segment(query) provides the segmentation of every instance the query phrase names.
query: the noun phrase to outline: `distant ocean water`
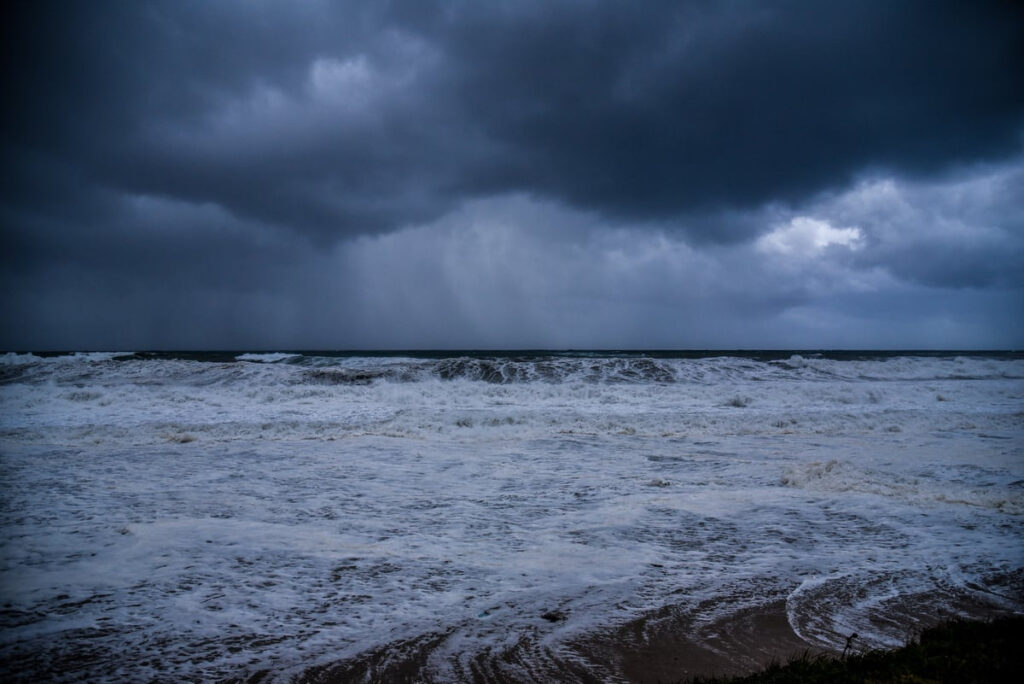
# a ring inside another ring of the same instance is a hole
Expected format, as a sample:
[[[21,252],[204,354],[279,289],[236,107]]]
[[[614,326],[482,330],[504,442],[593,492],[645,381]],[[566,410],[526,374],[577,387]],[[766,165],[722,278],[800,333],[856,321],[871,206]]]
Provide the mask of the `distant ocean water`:
[[[915,619],[984,607],[1024,611],[1024,354],[1016,352],[310,352],[240,352],[0,355],[0,666],[15,680],[116,681],[243,678],[265,672],[280,682],[317,666],[359,657],[389,644],[428,643],[423,670],[440,681],[463,679],[472,664],[511,679],[539,676],[552,658],[583,662],[574,642],[672,605],[708,622],[726,613],[784,600],[789,624],[808,645],[841,649],[851,632],[872,647],[902,644]],[[522,643],[534,644],[537,663],[500,657]]]

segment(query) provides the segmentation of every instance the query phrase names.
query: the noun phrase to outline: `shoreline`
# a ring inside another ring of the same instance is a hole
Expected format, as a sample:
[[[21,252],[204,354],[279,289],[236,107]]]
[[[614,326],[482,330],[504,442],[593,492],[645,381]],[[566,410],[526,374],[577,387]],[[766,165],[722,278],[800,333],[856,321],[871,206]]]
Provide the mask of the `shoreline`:
[[[432,633],[381,646],[344,661],[309,668],[292,680],[304,684],[341,684],[349,682],[491,682],[496,684],[540,681],[649,683],[658,682],[688,682],[695,679],[745,677],[792,659],[842,656],[842,649],[813,643],[799,636],[790,623],[785,598],[779,597],[757,606],[739,608],[707,621],[700,606],[669,605],[635,619],[555,645],[536,635],[523,635],[512,647],[470,654],[454,652],[447,642],[456,630]],[[928,629],[954,620],[985,621],[1022,615],[1020,604],[1013,608],[960,591],[956,596],[942,593],[901,597],[872,620],[905,630],[907,644]],[[850,655],[888,650],[853,640]],[[240,681],[255,683],[274,678],[274,672],[262,671]],[[439,662],[452,669],[447,672],[437,671]]]

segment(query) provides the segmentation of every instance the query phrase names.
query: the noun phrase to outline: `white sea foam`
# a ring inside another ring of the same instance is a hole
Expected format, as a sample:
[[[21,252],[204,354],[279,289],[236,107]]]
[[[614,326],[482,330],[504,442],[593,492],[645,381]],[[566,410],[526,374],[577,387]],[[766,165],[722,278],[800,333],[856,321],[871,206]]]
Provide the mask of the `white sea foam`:
[[[1024,602],[1012,580],[1024,573],[1024,362],[1010,358],[803,359],[586,357],[516,358],[275,357],[260,363],[118,356],[18,358],[0,376],[0,465],[3,475],[0,662],[16,664],[25,678],[116,680],[239,677],[267,668],[283,680],[305,668],[429,633],[447,633],[430,660],[439,679],[459,677],[468,657],[530,638],[555,648],[569,639],[674,602],[694,607],[727,595],[731,607],[765,600],[751,586],[786,597],[791,624],[811,643],[842,647],[847,630],[857,630],[864,644],[888,645],[906,635],[878,617],[901,597],[934,592],[966,592],[1020,611]]]
[[[830,460],[826,462],[814,462],[796,465],[787,469],[781,481],[784,485],[816,491],[839,493],[856,492],[898,499],[909,504],[922,505],[935,502],[992,508],[1013,515],[1024,515],[1024,487],[1014,487],[1013,483],[993,481],[1006,478],[983,477],[983,473],[972,473],[968,481],[951,479],[948,472],[942,475],[914,472],[907,474],[895,473],[890,469],[871,472],[846,462]]]

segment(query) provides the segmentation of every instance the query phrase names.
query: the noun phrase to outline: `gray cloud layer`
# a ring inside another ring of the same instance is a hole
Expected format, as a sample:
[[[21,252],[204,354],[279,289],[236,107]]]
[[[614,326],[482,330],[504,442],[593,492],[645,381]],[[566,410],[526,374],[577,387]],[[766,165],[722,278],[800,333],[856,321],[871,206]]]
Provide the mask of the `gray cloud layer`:
[[[5,346],[328,346],[1007,346],[1024,341],[1012,313],[1024,309],[1022,172],[1024,13],[1016,3],[840,2],[708,3],[517,2],[263,3],[170,2],[33,4],[5,11],[3,141],[0,228]]]

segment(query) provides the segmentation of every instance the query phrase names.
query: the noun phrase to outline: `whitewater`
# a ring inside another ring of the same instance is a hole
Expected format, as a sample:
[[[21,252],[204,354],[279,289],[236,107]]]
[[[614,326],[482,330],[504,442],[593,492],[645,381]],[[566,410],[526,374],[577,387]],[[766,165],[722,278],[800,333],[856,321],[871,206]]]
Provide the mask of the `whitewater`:
[[[608,644],[655,638],[658,629],[682,630],[696,643],[723,643],[717,630],[732,616],[777,605],[794,636],[810,648],[841,651],[855,632],[860,648],[898,646],[918,627],[944,617],[1024,612],[1024,356],[1012,353],[461,353],[345,354],[241,353],[5,354],[0,359],[0,667],[9,681],[322,681],[347,678],[459,681],[629,680],[620,660],[602,651]]]

